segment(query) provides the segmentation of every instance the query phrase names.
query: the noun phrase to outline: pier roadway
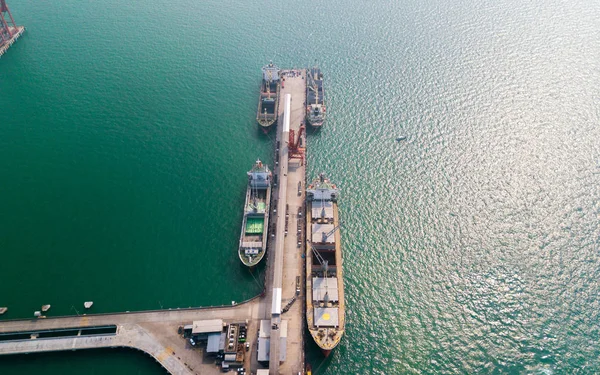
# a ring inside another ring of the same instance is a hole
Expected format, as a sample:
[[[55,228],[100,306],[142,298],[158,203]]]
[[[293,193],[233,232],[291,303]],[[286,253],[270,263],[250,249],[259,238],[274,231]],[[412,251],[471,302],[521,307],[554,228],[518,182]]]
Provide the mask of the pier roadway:
[[[282,270],[281,279],[283,306],[296,294],[296,277],[300,278],[300,290],[304,288],[304,262],[302,256],[303,247],[298,247],[299,236],[303,236],[304,231],[298,233],[297,220],[298,210],[302,207],[304,199],[305,165],[298,159],[290,159],[287,165],[287,186],[285,200],[288,207],[288,235],[284,236],[283,255],[280,265]],[[304,319],[304,292],[302,291],[288,311],[281,316],[281,320],[287,320],[286,359],[279,367],[279,374],[297,374],[304,371],[304,339],[303,335]],[[297,138],[300,126],[304,122],[305,110],[306,70],[296,70],[296,75],[285,77],[285,86],[281,91],[281,97],[285,98],[285,94],[291,94],[290,130],[294,130]],[[286,144],[288,135],[283,133],[283,129],[278,125],[278,137],[286,137],[280,140],[281,145]],[[298,194],[298,182],[302,185],[301,194]],[[306,145],[305,137],[302,141],[302,145]],[[272,375],[277,374],[271,371]],[[281,214],[285,214],[284,210]]]
[[[287,320],[287,330],[285,362],[276,361],[282,348],[278,345],[271,345],[269,371],[271,375],[296,375],[304,370],[304,265],[301,248],[298,244],[305,230],[298,231],[298,213],[303,204],[304,197],[305,167],[298,159],[288,160],[288,135],[283,128],[283,101],[286,94],[291,94],[290,129],[298,135],[300,124],[304,122],[306,78],[306,70],[296,70],[294,74],[288,74],[281,92],[281,100],[277,130],[277,138],[280,142],[279,166],[274,169],[276,173],[283,173],[281,182],[286,184],[284,188],[276,188],[278,213],[272,220],[277,223],[274,240],[269,242],[268,267],[264,295],[234,306],[119,313],[115,314],[97,314],[50,318],[7,321],[0,320],[0,333],[13,332],[25,332],[99,326],[117,325],[116,334],[86,335],[73,337],[35,338],[0,342],[0,355],[86,349],[127,347],[143,351],[155,359],[171,374],[177,375],[200,374],[216,374],[220,372],[213,359],[204,355],[202,345],[195,349],[178,332],[178,328],[197,320],[222,319],[226,322],[237,322],[248,321],[247,341],[252,345],[245,360],[245,367],[253,373],[263,366],[257,362],[258,328],[262,319],[274,321]],[[296,281],[299,276],[300,293],[290,309],[273,320],[273,290],[280,287],[282,307],[296,295]],[[271,330],[271,344],[279,343],[280,329]],[[288,233],[285,235],[286,205],[288,206]],[[298,190],[299,181],[303,185],[299,195]],[[306,144],[304,137],[302,143]]]

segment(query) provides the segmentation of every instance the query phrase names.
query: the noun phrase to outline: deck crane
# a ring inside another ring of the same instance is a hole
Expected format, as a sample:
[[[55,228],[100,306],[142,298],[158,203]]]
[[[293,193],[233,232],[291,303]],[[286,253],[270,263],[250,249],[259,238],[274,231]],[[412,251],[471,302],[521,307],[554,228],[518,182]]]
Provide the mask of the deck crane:
[[[310,245],[313,253],[323,268],[324,272],[324,277],[328,276],[327,275],[328,265],[328,261],[324,259],[320,253],[316,250],[312,243],[309,242]]]
[[[307,241],[310,245],[313,253],[316,258],[323,269],[323,276],[325,283],[325,295],[323,300],[327,304],[329,298],[328,293],[328,279],[327,275],[328,269],[328,260],[325,260],[321,255],[315,248],[311,242]]]
[[[322,242],[326,242],[327,238],[329,238],[333,233],[334,235],[335,231],[339,229],[343,223],[341,220],[337,226],[336,226],[330,231],[328,233],[322,232]]]
[[[328,300],[328,264],[328,260],[325,260],[319,252],[315,248],[311,242],[309,242],[313,253],[322,267],[323,269],[323,277],[325,280],[325,296],[324,300],[327,304]],[[340,223],[327,233],[323,232],[323,237],[322,242],[326,241],[328,237],[335,233],[335,231],[339,229],[343,223],[340,220]]]
[[[8,42],[18,30],[11,13],[6,4],[5,0],[0,0],[0,46],[4,42]]]

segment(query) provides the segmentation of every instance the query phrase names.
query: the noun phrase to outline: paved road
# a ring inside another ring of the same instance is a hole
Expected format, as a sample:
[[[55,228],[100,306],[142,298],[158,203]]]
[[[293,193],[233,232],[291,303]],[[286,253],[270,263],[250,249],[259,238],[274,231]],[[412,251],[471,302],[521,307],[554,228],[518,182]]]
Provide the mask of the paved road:
[[[205,361],[201,351],[190,346],[177,332],[179,326],[187,324],[195,320],[214,319],[223,319],[227,321],[245,321],[247,318],[252,325],[258,320],[261,300],[257,298],[251,301],[231,307],[190,309],[94,315],[29,320],[7,321],[0,323],[0,332],[29,331],[105,325],[117,325],[117,333],[113,335],[86,336],[63,338],[39,339],[5,342],[0,342],[0,354],[17,354],[39,352],[102,348],[129,347],[144,351],[151,356],[172,374],[215,374],[220,373],[213,361]]]
[[[283,306],[295,295],[296,287],[296,276],[300,277],[301,286],[304,286],[304,261],[302,257],[303,247],[297,247],[298,237],[304,234],[297,232],[298,208],[303,206],[304,198],[305,165],[301,165],[300,160],[293,159],[288,162],[286,202],[289,207],[289,220],[288,224],[289,232],[285,238],[282,268],[282,290]],[[280,365],[280,374],[293,375],[304,371],[304,339],[303,335],[304,311],[304,294],[300,294],[288,312],[282,315],[282,319],[288,320],[288,325],[286,355],[286,361]],[[305,111],[306,70],[299,70],[300,76],[293,78],[286,78],[285,88],[281,94],[292,93],[290,129],[295,131],[297,137],[300,125],[304,121]],[[298,196],[298,182],[302,183],[302,193]],[[304,137],[302,145],[307,145]]]

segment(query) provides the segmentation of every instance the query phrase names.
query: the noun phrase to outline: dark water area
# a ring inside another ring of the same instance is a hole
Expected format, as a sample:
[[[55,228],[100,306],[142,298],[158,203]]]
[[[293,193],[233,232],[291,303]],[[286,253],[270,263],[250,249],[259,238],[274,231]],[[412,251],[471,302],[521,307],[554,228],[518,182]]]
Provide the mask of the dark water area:
[[[160,365],[152,358],[144,353],[135,350],[119,349],[107,349],[105,350],[88,350],[76,352],[67,352],[47,353],[31,355],[18,355],[0,359],[2,374],[33,374],[42,372],[52,374],[78,374],[103,375],[114,373],[133,375],[160,374],[167,374]]]
[[[72,314],[90,299],[98,312],[225,304],[257,295],[263,286],[240,266],[236,252],[247,171],[258,157],[272,164],[273,135],[264,137],[254,122],[261,66],[270,59],[283,67],[309,66],[317,60],[325,75],[328,119],[322,131],[308,134],[309,176],[325,170],[341,189],[340,211],[345,224],[342,232],[347,306],[347,333],[336,351],[325,361],[310,342],[306,352],[316,374],[591,374],[600,372],[599,298],[600,132],[600,3],[592,1],[426,1],[234,2],[148,1],[85,3],[59,0],[50,13],[45,3],[9,1],[16,22],[28,27],[26,34],[0,60],[0,239],[0,305],[11,309],[2,319],[28,317],[44,303],[52,303],[52,315]],[[0,374],[81,374],[160,374],[164,371],[147,356],[125,350],[0,357]]]

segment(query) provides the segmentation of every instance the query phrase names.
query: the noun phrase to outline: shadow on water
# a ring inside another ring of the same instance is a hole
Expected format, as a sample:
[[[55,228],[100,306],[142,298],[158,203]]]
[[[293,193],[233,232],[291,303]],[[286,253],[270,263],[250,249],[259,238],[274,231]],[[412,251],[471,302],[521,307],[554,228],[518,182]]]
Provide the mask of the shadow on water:
[[[251,283],[256,285],[257,290],[259,290],[258,295],[262,292],[264,288],[266,261],[268,254],[265,254],[265,256],[256,267],[252,268],[252,269],[246,266],[239,261],[240,272],[245,282]]]
[[[166,370],[145,353],[133,349],[120,348],[116,349],[93,349],[70,352],[43,353],[3,356],[0,360],[0,375],[18,375],[39,373],[41,368],[48,374],[75,373],[93,375],[103,375],[113,373],[121,373],[145,375],[166,374]]]
[[[336,355],[335,350],[327,357],[324,356],[320,348],[316,344],[312,338],[309,331],[305,327],[305,360],[306,364],[310,364],[312,370],[312,374],[317,374],[324,373],[327,369],[332,360],[332,358]]]
[[[277,124],[271,125],[265,132],[265,129],[263,128],[255,121],[253,126],[255,127],[255,132],[256,136],[260,139],[269,139],[273,141],[276,139],[276,132]]]
[[[307,135],[312,137],[316,137],[320,138],[321,136],[321,127],[314,127],[310,125],[306,124],[306,133]]]

